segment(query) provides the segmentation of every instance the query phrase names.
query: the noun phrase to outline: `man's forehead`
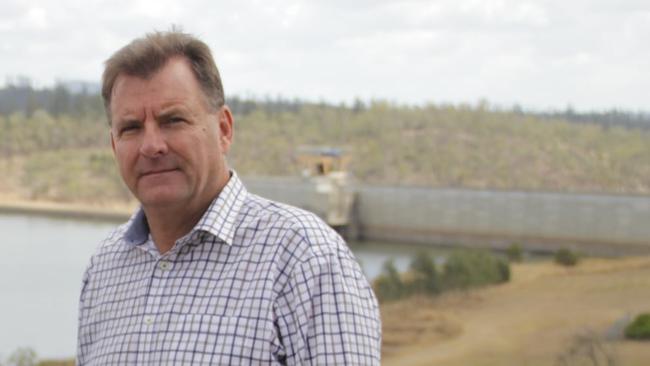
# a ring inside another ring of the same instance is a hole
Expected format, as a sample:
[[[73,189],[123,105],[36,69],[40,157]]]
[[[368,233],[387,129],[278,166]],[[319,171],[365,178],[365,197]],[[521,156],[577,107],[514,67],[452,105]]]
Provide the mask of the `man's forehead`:
[[[179,104],[188,107],[188,103],[193,105],[197,102],[203,104],[207,102],[204,93],[187,60],[180,58],[172,58],[162,67],[152,74],[145,77],[123,73],[119,74],[116,78],[111,91],[111,107],[112,113],[137,112],[145,103],[151,106],[155,104],[158,108],[165,107],[175,104]]]
[[[193,114],[191,109],[184,100],[169,100],[156,105],[128,104],[116,107],[113,114],[118,120],[128,118],[144,116],[150,109],[154,116],[166,115],[178,113],[183,114]]]
[[[143,75],[141,74],[126,72],[120,72],[116,77],[111,92],[113,98],[119,90],[120,92],[125,83],[129,89],[134,88],[166,84],[173,85],[177,88],[189,88],[196,87],[200,88],[200,85],[193,72],[189,61],[184,58],[178,57],[173,57],[168,60],[160,67],[153,71]]]
[[[202,99],[203,96],[197,86],[173,75],[167,75],[163,78],[147,78],[147,79],[129,75],[120,75],[116,80],[112,91],[111,102],[111,108],[113,113],[132,113],[140,110],[144,107],[160,109],[166,109],[176,106],[188,108],[187,104],[198,98]]]

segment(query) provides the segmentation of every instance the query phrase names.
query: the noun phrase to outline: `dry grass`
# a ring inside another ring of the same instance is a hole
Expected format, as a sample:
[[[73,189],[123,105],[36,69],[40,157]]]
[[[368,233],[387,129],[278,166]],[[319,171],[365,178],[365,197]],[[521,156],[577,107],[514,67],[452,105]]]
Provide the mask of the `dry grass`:
[[[575,268],[564,268],[551,263],[522,264],[513,266],[513,281],[507,284],[464,293],[448,294],[436,299],[415,298],[397,303],[382,305],[382,317],[384,325],[384,344],[383,357],[385,365],[476,365],[553,365],[559,355],[566,351],[575,337],[589,330],[603,336],[619,319],[650,309],[650,257],[613,260],[595,259],[586,260]],[[618,357],[619,365],[646,365],[650,355],[650,344],[619,340],[604,342]]]

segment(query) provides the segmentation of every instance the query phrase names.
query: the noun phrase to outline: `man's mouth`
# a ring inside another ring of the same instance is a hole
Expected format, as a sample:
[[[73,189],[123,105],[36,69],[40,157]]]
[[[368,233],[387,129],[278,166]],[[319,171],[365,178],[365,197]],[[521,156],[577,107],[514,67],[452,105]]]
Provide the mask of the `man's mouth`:
[[[143,173],[140,174],[140,177],[152,176],[155,175],[167,173],[179,170],[175,168],[170,168],[172,169],[162,169],[147,171]]]

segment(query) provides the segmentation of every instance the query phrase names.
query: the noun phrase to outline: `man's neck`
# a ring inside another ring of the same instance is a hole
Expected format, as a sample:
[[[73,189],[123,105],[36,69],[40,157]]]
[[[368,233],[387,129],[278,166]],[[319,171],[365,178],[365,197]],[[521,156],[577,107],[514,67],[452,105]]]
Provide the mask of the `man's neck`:
[[[211,192],[207,192],[204,197],[200,197],[193,203],[184,203],[176,205],[146,206],[142,206],[148,223],[150,233],[156,246],[162,255],[175,246],[176,241],[190,232],[196,225],[213,202],[223,190],[230,179],[230,172],[228,171],[216,185],[215,189]]]
[[[177,240],[191,231],[196,225],[208,208],[211,202],[207,202],[203,207],[189,208],[191,207],[144,207],[144,209],[151,235],[156,246],[162,255],[172,248]]]

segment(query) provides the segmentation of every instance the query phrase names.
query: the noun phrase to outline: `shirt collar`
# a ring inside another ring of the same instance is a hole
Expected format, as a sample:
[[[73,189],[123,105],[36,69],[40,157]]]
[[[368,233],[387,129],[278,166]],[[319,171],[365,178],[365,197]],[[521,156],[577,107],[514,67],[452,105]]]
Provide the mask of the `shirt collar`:
[[[149,229],[147,220],[143,210],[140,208],[132,215],[130,219],[127,223],[127,228],[123,236],[127,244],[134,246],[144,243],[147,239],[149,234]]]
[[[200,231],[206,232],[220,239],[229,245],[232,245],[236,229],[236,219],[243,203],[247,195],[247,191],[243,184],[234,170],[231,170],[231,176],[227,184],[213,201],[191,232]],[[123,237],[127,244],[134,246],[144,243],[147,239],[149,234],[149,228],[146,217],[141,207],[130,219],[127,223],[127,228]]]
[[[220,239],[229,245],[232,245],[237,225],[237,218],[241,208],[248,194],[246,189],[234,170],[231,170],[231,176],[229,181],[216,198],[194,228],[193,231],[197,230],[207,232]]]

